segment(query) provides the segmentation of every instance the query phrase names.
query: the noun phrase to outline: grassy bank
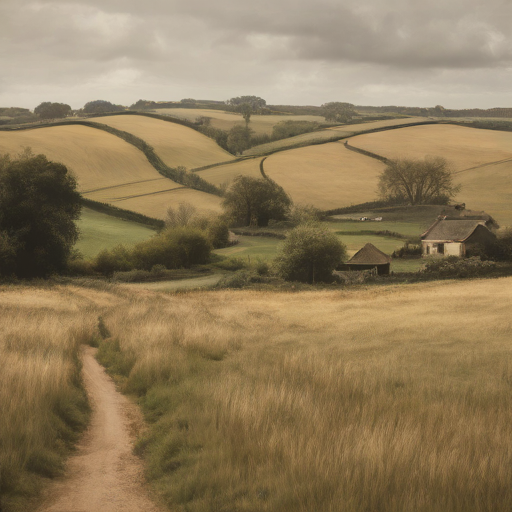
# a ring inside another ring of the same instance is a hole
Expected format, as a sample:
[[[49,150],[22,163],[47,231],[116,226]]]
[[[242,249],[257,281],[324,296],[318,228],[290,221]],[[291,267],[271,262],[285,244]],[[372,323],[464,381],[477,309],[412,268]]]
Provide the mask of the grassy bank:
[[[88,421],[89,407],[81,382],[79,353],[80,345],[90,340],[93,334],[95,319],[83,304],[81,313],[75,301],[65,292],[33,287],[3,287],[0,291],[0,508],[3,512],[23,512],[30,509],[27,502],[39,492],[45,481],[63,473],[65,459]]]
[[[506,511],[512,506],[509,426],[512,420],[512,355],[510,348],[511,279],[507,278],[335,291],[284,293],[245,291],[200,292],[176,295],[133,296],[129,305],[115,307],[103,317],[112,337],[101,344],[99,358],[116,374],[124,390],[138,396],[151,427],[136,449],[147,459],[147,476],[172,510],[198,512],[215,510],[278,511]]]

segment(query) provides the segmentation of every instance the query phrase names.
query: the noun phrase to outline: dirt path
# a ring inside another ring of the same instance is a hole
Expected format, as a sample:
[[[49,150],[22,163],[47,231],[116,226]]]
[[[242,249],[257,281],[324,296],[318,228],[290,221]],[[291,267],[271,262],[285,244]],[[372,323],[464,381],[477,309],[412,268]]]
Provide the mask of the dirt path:
[[[93,409],[91,424],[79,445],[77,453],[69,459],[66,477],[52,483],[43,497],[43,504],[36,512],[159,512],[163,510],[152,502],[143,486],[143,473],[142,462],[132,454],[132,442],[134,434],[142,426],[142,419],[138,408],[117,391],[113,382],[94,358],[95,349],[86,346],[83,355],[83,371],[85,384]]]

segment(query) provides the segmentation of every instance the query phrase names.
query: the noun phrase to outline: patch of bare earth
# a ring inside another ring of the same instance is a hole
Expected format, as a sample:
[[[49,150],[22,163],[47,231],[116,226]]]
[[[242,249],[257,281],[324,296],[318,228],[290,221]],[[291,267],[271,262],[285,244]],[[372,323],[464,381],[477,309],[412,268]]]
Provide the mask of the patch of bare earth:
[[[69,459],[66,476],[52,483],[43,496],[43,502],[36,512],[159,512],[163,510],[151,500],[143,484],[144,480],[142,461],[132,454],[134,435],[139,431],[143,424],[140,412],[135,405],[117,391],[113,382],[94,358],[95,349],[86,347],[83,354],[83,372],[85,384],[93,410],[90,426],[80,443],[76,454]]]

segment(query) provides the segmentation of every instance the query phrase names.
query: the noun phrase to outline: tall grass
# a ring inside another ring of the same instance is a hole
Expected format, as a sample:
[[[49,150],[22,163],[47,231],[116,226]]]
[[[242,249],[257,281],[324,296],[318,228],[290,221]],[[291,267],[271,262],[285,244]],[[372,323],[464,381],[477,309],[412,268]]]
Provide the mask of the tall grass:
[[[464,283],[433,283],[403,287],[289,294],[223,291],[140,298],[107,313],[103,319],[113,337],[101,343],[100,359],[119,375],[125,391],[138,394],[151,428],[137,445],[147,461],[147,475],[172,509],[193,512],[232,510],[249,511],[504,511],[512,508],[512,439],[509,432],[512,416],[511,306],[510,279]]]
[[[0,302],[0,511],[27,511],[27,500],[39,490],[44,478],[52,478],[63,473],[65,457],[87,423],[89,407],[81,382],[79,352],[81,343],[88,342],[93,333],[95,316],[80,311],[59,293],[43,292],[28,288],[24,291],[8,294],[3,293]]]

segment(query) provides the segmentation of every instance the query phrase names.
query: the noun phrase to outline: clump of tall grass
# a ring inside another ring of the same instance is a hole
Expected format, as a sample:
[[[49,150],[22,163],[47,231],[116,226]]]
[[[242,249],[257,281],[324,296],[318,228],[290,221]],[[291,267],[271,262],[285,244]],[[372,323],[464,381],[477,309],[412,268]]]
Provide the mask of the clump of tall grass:
[[[50,300],[48,309],[28,304],[17,307],[0,306],[0,510],[5,512],[26,510],[26,500],[37,492],[43,479],[57,476],[63,473],[65,457],[77,439],[80,432],[87,424],[89,412],[88,402],[82,386],[79,355],[80,345],[90,339],[93,334],[94,324],[91,316],[71,310],[55,310]]]
[[[133,301],[129,308],[119,307],[103,318],[113,337],[104,341],[100,350],[110,354],[112,367],[126,360],[123,384],[126,391],[138,394],[150,427],[136,448],[147,460],[147,476],[173,510],[204,512],[213,510],[294,511],[505,511],[512,507],[510,424],[512,420],[512,356],[509,349],[511,296],[509,279],[464,283],[440,283],[366,290],[285,294],[249,291],[206,292]]]

